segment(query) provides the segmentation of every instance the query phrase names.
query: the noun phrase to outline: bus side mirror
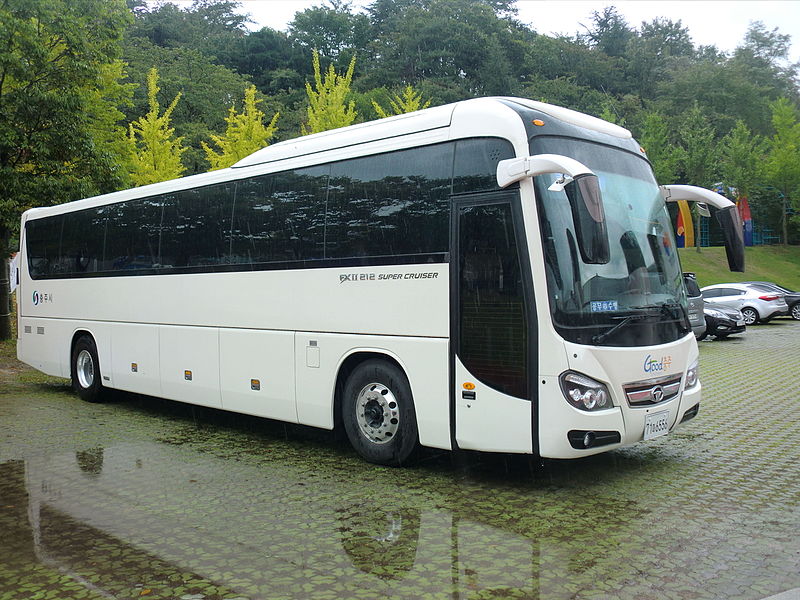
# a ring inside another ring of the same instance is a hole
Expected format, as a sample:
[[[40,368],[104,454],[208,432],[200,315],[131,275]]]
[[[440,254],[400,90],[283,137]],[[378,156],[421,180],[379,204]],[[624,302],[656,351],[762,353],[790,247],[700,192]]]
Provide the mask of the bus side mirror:
[[[576,160],[566,156],[554,154],[541,154],[531,156],[500,161],[497,168],[497,180],[500,187],[504,188],[511,184],[529,177],[546,174],[560,174],[559,178],[548,190],[555,193],[564,191],[570,203],[580,252],[585,263],[592,264],[604,264],[608,262],[610,253],[602,198],[598,178],[588,167]]]
[[[717,209],[717,219],[722,228],[725,241],[726,254],[730,271],[744,272],[745,266],[743,231],[742,221],[735,204],[721,195],[706,189],[695,186],[683,185],[668,185],[660,187],[667,202],[676,202],[682,200],[709,204]]]
[[[734,205],[717,211],[716,216],[722,228],[725,239],[725,245],[727,258],[730,271],[744,272],[745,268],[743,229],[741,218],[739,213],[737,207]]]
[[[610,259],[610,252],[602,196],[597,176],[593,174],[580,175],[563,187],[569,200],[577,235],[579,248],[584,262],[588,264],[606,264]]]

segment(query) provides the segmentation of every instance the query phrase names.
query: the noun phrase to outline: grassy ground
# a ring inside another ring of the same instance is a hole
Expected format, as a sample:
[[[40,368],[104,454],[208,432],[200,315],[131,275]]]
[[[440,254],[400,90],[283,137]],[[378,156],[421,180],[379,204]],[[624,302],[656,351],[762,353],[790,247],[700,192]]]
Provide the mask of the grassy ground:
[[[745,273],[734,273],[728,270],[724,248],[720,247],[702,248],[700,254],[694,248],[680,249],[679,254],[684,271],[695,272],[701,286],[722,283],[745,281],[771,281],[793,290],[800,290],[800,246],[760,246],[746,248]]]

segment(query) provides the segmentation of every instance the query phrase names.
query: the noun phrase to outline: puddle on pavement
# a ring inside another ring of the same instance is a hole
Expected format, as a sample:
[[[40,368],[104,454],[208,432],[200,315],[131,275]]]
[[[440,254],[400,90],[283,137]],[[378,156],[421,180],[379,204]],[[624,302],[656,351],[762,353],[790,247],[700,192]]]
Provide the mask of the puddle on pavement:
[[[0,554],[0,597],[27,598],[50,590],[56,598],[170,598],[199,599],[388,597],[507,598],[552,597],[572,575],[595,566],[601,553],[626,537],[630,521],[645,514],[629,504],[619,520],[609,498],[584,496],[572,509],[547,484],[533,480],[527,468],[493,457],[447,468],[443,464],[405,470],[374,468],[346,456],[347,467],[361,471],[361,477],[344,478],[308,463],[303,469],[297,460],[233,460],[168,444],[151,442],[90,448],[0,463],[0,523],[5,534]],[[588,559],[575,551],[575,544],[593,548]],[[527,485],[529,494],[518,494]]]

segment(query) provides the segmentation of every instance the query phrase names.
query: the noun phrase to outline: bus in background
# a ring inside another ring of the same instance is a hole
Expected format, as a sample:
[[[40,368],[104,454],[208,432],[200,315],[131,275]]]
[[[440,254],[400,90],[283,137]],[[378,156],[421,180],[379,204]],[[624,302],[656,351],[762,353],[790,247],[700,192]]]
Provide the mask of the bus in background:
[[[582,457],[663,435],[697,414],[699,406],[698,349],[687,318],[687,298],[666,201],[689,200],[712,204],[725,231],[730,268],[743,270],[742,229],[734,204],[713,192],[690,186],[658,186],[643,149],[619,126],[567,109],[519,98],[480,98],[278,143],[248,156],[230,168],[26,212],[21,223],[18,357],[44,373],[71,378],[80,397],[96,402],[111,388],[328,429],[342,426],[356,451],[369,462],[396,465],[405,463],[418,446],[527,454],[557,458]]]

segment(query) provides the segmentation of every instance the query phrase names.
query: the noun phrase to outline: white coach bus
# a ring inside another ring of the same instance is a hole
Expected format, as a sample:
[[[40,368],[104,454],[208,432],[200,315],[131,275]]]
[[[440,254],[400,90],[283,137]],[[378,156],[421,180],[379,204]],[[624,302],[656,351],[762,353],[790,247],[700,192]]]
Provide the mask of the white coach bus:
[[[734,205],[712,192],[689,186],[658,186],[643,151],[624,128],[570,110],[514,97],[470,100],[279,143],[254,153],[230,168],[27,212],[22,216],[18,358],[47,374],[71,378],[80,397],[94,402],[111,388],[328,429],[343,427],[357,452],[370,462],[401,465],[419,445],[569,458],[586,456],[661,435],[697,414],[699,406],[698,349],[686,315],[687,299],[666,201],[685,199],[713,204],[727,234],[730,268],[743,269],[742,231]]]

